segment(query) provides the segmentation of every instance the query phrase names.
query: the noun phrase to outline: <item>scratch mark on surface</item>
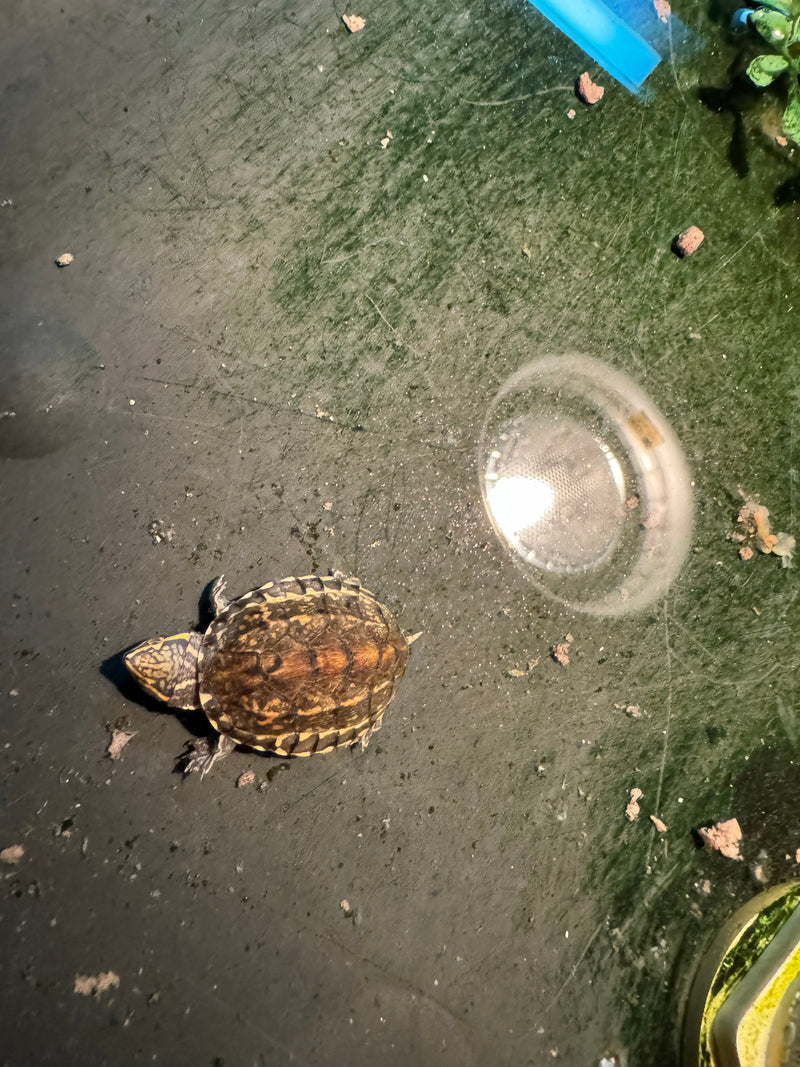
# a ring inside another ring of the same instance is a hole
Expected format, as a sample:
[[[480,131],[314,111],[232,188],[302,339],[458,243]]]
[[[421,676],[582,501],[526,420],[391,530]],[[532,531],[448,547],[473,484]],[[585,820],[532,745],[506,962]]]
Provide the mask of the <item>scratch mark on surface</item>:
[[[675,53],[673,33],[673,25],[671,17],[668,21],[669,60],[670,67],[676,87],[681,98],[685,104],[686,100],[685,94],[682,89],[678,78],[675,60]]]
[[[680,165],[681,136],[687,117],[685,109],[683,112],[677,132],[674,138],[674,160],[673,183],[677,182],[681,176]]]
[[[381,310],[369,294],[364,293],[366,298],[374,308],[382,320],[389,328],[393,333],[397,332],[395,327],[388,321]]]
[[[666,720],[664,732],[664,740],[654,809],[657,813],[661,811],[661,799],[670,734],[673,690],[672,679],[672,656],[670,636],[669,599],[664,600],[664,629],[666,652],[666,679],[667,683],[666,706]],[[649,871],[653,842],[657,832],[655,826],[651,824],[651,829],[645,868]]]
[[[233,476],[228,479],[227,490],[220,513],[218,527],[215,540],[218,544],[222,538],[223,527],[227,519],[230,506],[234,496],[237,491],[239,479],[238,476],[244,432],[244,421],[240,418],[239,425],[238,446],[234,453],[234,469],[231,473]]]
[[[780,697],[776,697],[776,709],[781,723],[788,738],[792,745],[797,746],[800,739],[798,728],[797,714],[793,708],[786,705]]]
[[[548,1013],[559,1000],[564,991],[574,979],[580,966],[585,958],[591,946],[606,924],[606,920],[604,918],[597,926],[589,938],[575,963],[571,966],[570,971],[567,977],[562,983],[544,1009],[544,1014]]]
[[[714,269],[698,281],[698,286],[705,285],[720,272],[730,264],[746,248],[757,238],[760,238],[766,226],[762,226],[745,241],[741,246]]]
[[[703,323],[696,328],[698,332],[706,327],[723,313],[721,308],[718,312],[713,315]]]
[[[681,632],[687,640],[699,648],[707,655],[711,662],[718,666],[719,660],[708,647],[704,644],[686,627],[675,620],[672,622],[672,626]]]
[[[642,899],[642,907],[649,911],[653,901],[662,890],[678,868],[678,862],[674,861],[653,883],[648,889]],[[627,932],[633,923],[637,921],[638,915],[638,909],[632,909],[625,920],[619,928],[619,934],[624,946]]]
[[[367,243],[360,248],[353,252],[332,258],[328,259],[323,259],[320,261],[321,265],[335,265],[359,256],[369,249],[384,244],[396,244],[394,238],[384,238]]]
[[[481,101],[469,99],[462,97],[461,101],[472,106],[485,107],[500,107],[534,98],[539,96],[566,91],[573,91],[574,85],[559,85],[529,93],[516,97],[499,100],[487,101]]]
[[[315,929],[314,935],[332,944],[344,954],[374,969],[380,980],[393,985],[398,989],[410,994],[413,1000],[417,1000],[430,1005],[456,1025],[457,1030],[470,1032],[471,1028],[468,1023],[440,1001],[426,992],[420,987],[387,970],[385,966],[366,956],[355,952],[330,934]]]
[[[414,348],[409,344],[401,339],[397,333],[397,329],[388,321],[379,307],[369,294],[365,293],[366,299],[370,302],[381,319],[387,326],[397,337],[398,343],[402,345],[417,356],[422,358],[421,353]]]

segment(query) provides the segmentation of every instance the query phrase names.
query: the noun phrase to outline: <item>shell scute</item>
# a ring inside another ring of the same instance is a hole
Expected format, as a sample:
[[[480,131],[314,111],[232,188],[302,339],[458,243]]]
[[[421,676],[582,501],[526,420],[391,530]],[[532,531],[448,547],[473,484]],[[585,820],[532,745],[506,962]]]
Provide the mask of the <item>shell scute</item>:
[[[199,691],[201,704],[214,728],[240,743],[289,755],[308,755],[348,744],[378,727],[408,661],[409,643],[389,611],[355,579],[323,578],[312,576],[269,583],[231,602],[212,623],[204,637],[199,659]]]

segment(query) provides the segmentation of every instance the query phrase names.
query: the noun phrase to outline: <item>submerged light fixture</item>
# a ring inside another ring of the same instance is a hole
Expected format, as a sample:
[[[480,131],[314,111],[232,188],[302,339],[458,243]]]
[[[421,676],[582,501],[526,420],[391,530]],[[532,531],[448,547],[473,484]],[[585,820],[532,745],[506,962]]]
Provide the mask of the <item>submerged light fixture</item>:
[[[640,610],[662,596],[680,569],[688,550],[692,525],[692,496],[689,470],[674,432],[644,392],[628,376],[601,362],[582,355],[542,357],[511,376],[498,393],[486,414],[479,449],[479,467],[483,500],[496,533],[531,580],[550,595],[579,610],[610,616]]]

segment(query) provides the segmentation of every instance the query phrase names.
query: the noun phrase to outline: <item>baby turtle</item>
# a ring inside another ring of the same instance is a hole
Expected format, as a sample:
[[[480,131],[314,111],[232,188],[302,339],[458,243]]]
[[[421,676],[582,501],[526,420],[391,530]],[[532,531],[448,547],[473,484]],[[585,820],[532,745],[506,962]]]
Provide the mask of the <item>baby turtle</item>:
[[[409,646],[420,634],[405,635],[387,608],[355,578],[306,576],[268,583],[229,602],[223,595],[225,584],[221,577],[209,587],[214,618],[205,633],[191,632],[147,640],[125,655],[125,664],[146,692],[178,709],[202,709],[219,735],[215,747],[195,752],[185,768],[206,773],[214,762],[239,744],[285,756],[306,756],[359,742],[364,749],[380,724],[408,660]]]

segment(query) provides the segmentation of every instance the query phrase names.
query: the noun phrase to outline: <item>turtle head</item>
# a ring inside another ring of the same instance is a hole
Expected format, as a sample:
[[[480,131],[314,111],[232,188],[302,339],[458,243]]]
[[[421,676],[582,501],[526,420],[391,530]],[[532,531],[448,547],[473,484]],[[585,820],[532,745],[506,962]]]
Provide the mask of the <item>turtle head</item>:
[[[200,708],[198,693],[198,654],[202,641],[202,635],[195,633],[183,633],[169,637],[157,637],[145,641],[124,655],[124,661],[127,668],[144,690],[152,696],[167,703],[171,706],[188,710]]]

